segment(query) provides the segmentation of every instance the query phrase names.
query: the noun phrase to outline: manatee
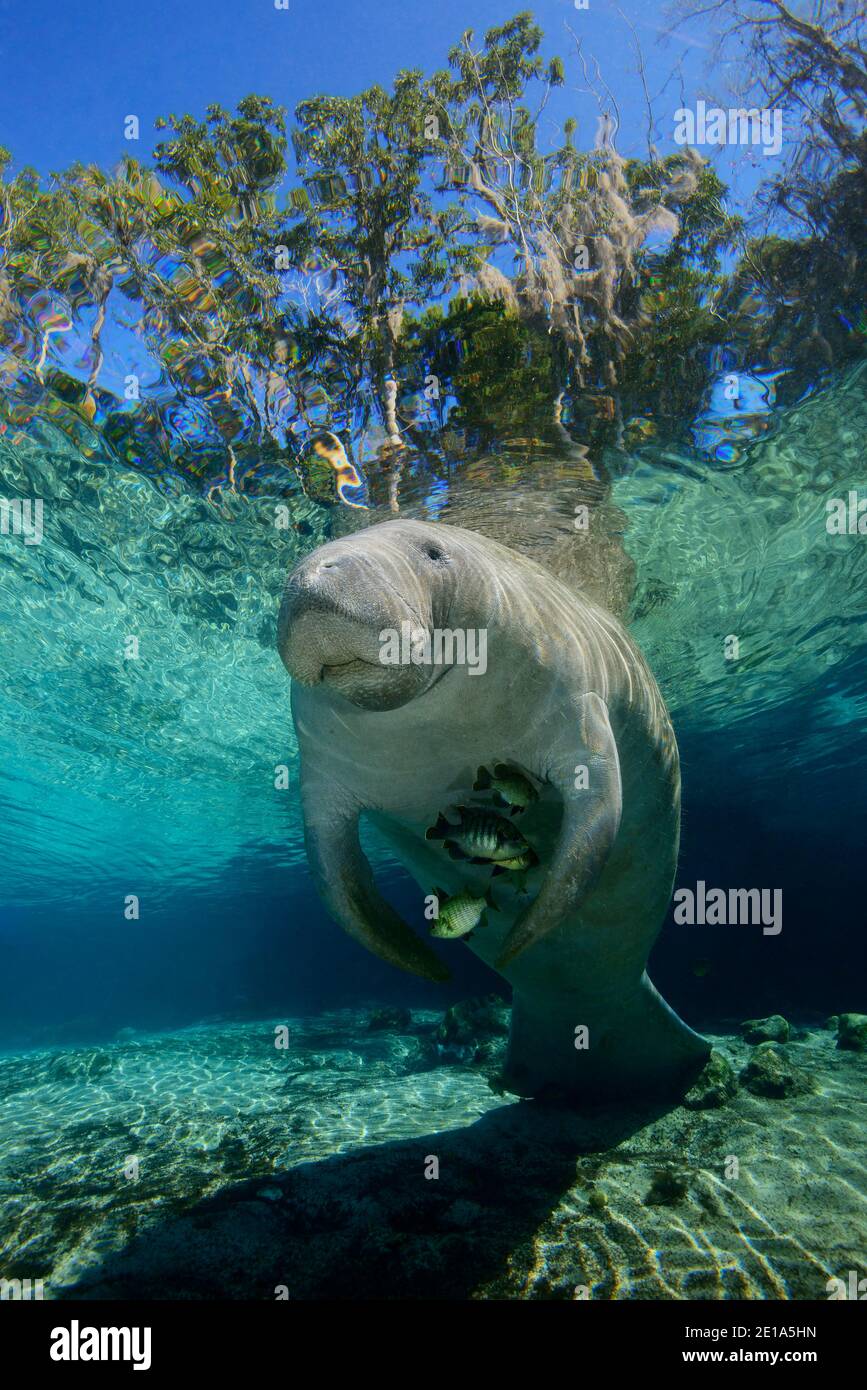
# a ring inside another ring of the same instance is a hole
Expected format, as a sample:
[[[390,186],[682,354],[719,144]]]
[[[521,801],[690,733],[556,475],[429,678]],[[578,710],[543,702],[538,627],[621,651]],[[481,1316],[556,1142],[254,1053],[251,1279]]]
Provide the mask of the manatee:
[[[518,1094],[613,1098],[683,1090],[703,1067],[711,1049],[664,1003],[644,969],[670,900],[679,843],[680,774],[676,741],[662,697],[643,658],[615,617],[527,557],[475,532],[438,523],[395,520],[331,541],[304,558],[288,576],[278,623],[278,649],[292,679],[291,701],[301,760],[301,795],[308,862],[318,891],[331,915],[349,934],[387,962],[434,981],[448,978],[447,968],[426,940],[422,898],[415,930],[381,897],[359,840],[360,817],[370,816],[424,892],[487,891],[490,867],[452,857],[425,833],[443,811],[479,803],[478,767],[506,764],[533,779],[540,797],[521,814],[521,831],[539,856],[520,892],[507,873],[496,879],[497,910],[466,945],[511,984],[514,1001],[505,1080]],[[400,630],[431,638],[414,649],[418,661],[383,663],[384,641]],[[486,666],[465,659],[459,635],[486,633]]]

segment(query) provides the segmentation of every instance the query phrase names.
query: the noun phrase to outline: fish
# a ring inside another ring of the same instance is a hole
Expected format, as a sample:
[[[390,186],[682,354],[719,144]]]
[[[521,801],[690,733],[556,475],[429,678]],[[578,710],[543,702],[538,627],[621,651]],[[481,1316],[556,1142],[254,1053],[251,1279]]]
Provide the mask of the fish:
[[[499,861],[493,869],[492,878],[509,871],[514,876],[511,885],[521,894],[527,894],[526,877],[527,872],[539,862],[538,856],[532,848],[528,846],[527,850],[524,854],[509,860]]]
[[[435,824],[426,831],[426,840],[442,840],[452,859],[464,859],[476,864],[487,864],[510,860],[523,856],[531,846],[512,822],[495,812],[486,809],[459,807],[460,821],[452,825],[441,812]]]
[[[516,769],[505,764],[494,764],[493,773],[486,767],[480,767],[473,789],[477,791],[491,790],[497,793],[505,804],[509,805],[511,816],[517,815],[538,799],[538,792],[527,777]]]
[[[519,872],[527,870],[538,862],[538,857],[528,845],[527,851],[523,854],[507,860],[498,861],[494,870],[494,874],[501,873],[505,871]]]
[[[490,890],[480,896],[465,888],[453,896],[446,895],[442,890],[434,889],[438,904],[436,919],[431,929],[431,935],[436,938],[445,939],[458,939],[468,935],[477,927],[485,923],[487,909],[498,910]]]

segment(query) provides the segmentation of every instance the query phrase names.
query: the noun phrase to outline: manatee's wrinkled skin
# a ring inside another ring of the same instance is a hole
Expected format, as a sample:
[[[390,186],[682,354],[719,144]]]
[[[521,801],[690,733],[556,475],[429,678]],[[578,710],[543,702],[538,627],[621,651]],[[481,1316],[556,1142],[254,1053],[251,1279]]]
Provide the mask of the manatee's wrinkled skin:
[[[616,1099],[620,1094],[672,1091],[686,1084],[709,1056],[709,1046],[669,1009],[649,981],[644,968],[670,899],[678,848],[680,787],[677,747],[665,707],[645,662],[616,620],[529,559],[472,532],[437,524],[393,520],[320,547],[290,573],[280,614],[279,649],[293,680],[292,705],[302,763],[302,793],[308,860],[319,891],[335,920],[368,948],[395,965],[436,980],[448,973],[428,944],[423,898],[411,929],[380,897],[357,837],[360,813],[372,815],[426,895],[436,885],[452,895],[468,884],[481,894],[492,880],[488,868],[452,860],[441,844],[424,838],[440,811],[481,801],[472,788],[480,765],[508,761],[543,784],[540,798],[517,822],[541,858],[521,897],[507,872],[491,883],[498,907],[466,944],[513,985],[514,1003],[507,1077],[521,1094],[555,1093]],[[405,622],[414,628],[487,631],[487,670],[482,675],[466,665],[382,665],[380,634]]]

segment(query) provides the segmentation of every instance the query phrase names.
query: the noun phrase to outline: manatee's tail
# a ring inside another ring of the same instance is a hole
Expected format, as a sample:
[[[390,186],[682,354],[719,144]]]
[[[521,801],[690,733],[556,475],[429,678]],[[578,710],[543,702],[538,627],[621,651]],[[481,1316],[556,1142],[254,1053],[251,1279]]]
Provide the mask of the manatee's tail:
[[[520,1095],[615,1102],[623,1097],[673,1096],[684,1092],[701,1070],[710,1053],[710,1044],[682,1021],[657,992],[645,973],[632,991],[606,1000],[582,991],[535,997],[515,991],[509,1049],[504,1080]]]

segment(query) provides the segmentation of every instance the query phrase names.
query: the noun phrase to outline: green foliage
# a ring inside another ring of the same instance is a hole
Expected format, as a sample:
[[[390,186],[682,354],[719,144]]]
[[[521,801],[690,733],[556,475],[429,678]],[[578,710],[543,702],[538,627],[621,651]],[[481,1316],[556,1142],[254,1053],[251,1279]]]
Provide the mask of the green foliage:
[[[486,449],[511,437],[533,437],[548,426],[556,379],[554,359],[550,337],[526,325],[517,313],[501,302],[476,296],[454,298],[447,312],[425,317],[413,330],[413,345],[439,380],[441,392],[454,394],[458,403],[449,420],[451,427],[469,432],[479,447]]]
[[[285,155],[287,144],[284,107],[276,106],[269,98],[252,95],[239,102],[237,115],[232,116],[218,105],[208,106],[205,122],[197,121],[192,116],[157,118],[157,129],[171,129],[174,138],[158,144],[155,151],[158,168],[204,201],[212,200],[217,208],[236,210],[240,217],[250,217],[257,212],[256,198],[263,192],[281,181],[286,171]]]
[[[728,319],[738,321],[752,356],[795,368],[785,386],[791,396],[798,394],[820,369],[862,353],[867,343],[867,259],[864,255],[864,222],[867,205],[867,133],[857,143],[858,156],[841,169],[820,192],[816,190],[804,205],[815,231],[799,237],[768,234],[748,240],[720,305]]]
[[[459,76],[453,94],[457,104],[467,103],[477,105],[480,118],[482,106],[520,100],[528,82],[543,76],[544,64],[538,53],[543,34],[530,12],[524,11],[500,26],[494,27],[486,33],[483,52],[478,53],[473,50],[473,30],[466,30],[460,43],[449,52],[449,62]],[[549,70],[549,81],[560,83],[563,79],[562,61],[556,59]]]
[[[293,141],[306,196],[292,200],[297,215],[306,221],[310,241],[324,264],[339,271],[343,299],[356,324],[360,369],[373,377],[388,435],[397,442],[399,430],[386,394],[386,382],[392,377],[406,303],[422,303],[443,290],[460,270],[474,263],[474,251],[458,239],[465,220],[459,208],[435,205],[430,183],[425,181],[426,163],[432,153],[429,117],[435,113],[436,99],[417,70],[398,73],[391,94],[376,86],[352,98],[320,96],[299,104]]]
[[[33,396],[48,392],[63,410],[102,420],[104,431],[134,461],[158,455],[166,466],[187,447],[167,428],[169,394],[186,404],[199,439],[189,470],[213,487],[250,488],[297,458],[323,429],[337,433],[350,453],[360,437],[393,451],[408,445],[432,455],[450,396],[449,424],[486,449],[505,437],[562,437],[562,419],[578,420],[593,434],[618,431],[629,413],[687,415],[701,403],[713,347],[734,342],[751,358],[832,360],[863,345],[866,136],[847,126],[838,143],[844,156],[821,186],[776,184],[783,206],[806,225],[807,235],[753,237],[732,273],[723,268],[744,230],[724,206],[725,189],[712,169],[689,152],[628,162],[605,140],[594,150],[577,149],[574,117],[564,123],[562,142],[551,146],[542,117],[551,89],[565,83],[564,63],[540,55],[542,31],[527,11],[488,31],[480,45],[468,30],[436,72],[400,71],[389,90],[376,86],[349,97],[319,94],[298,104],[290,132],[285,110],[265,96],[248,95],[233,114],[213,104],[202,119],[186,114],[161,117],[153,170],[127,157],[112,174],[78,163],[45,185],[31,169],[8,178],[9,152],[0,148],[0,331]],[[135,411],[101,387],[106,326],[112,312],[146,345],[157,368],[159,390]],[[66,307],[91,337],[85,381],[77,384],[51,357]],[[440,408],[415,419],[399,404],[431,371],[443,382]],[[316,467],[332,467],[320,450]]]

